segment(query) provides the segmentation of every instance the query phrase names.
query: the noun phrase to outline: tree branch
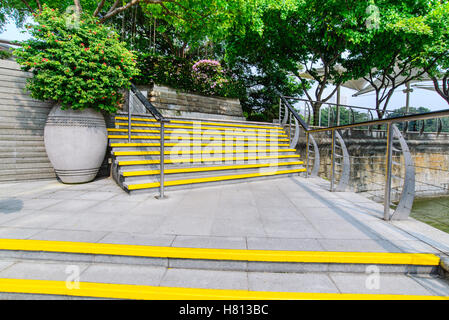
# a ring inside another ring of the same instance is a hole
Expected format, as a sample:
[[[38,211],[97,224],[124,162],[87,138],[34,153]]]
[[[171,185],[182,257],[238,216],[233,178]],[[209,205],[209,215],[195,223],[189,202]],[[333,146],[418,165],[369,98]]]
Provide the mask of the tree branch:
[[[94,18],[95,17],[99,14],[100,11],[103,7],[106,0],[101,0],[98,4],[96,9],[93,14]]]

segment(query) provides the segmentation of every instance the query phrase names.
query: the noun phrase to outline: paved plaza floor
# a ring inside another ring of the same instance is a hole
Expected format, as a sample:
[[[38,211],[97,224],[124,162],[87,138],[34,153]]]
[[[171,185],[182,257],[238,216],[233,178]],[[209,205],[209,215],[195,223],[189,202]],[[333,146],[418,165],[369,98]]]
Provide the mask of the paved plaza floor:
[[[50,240],[163,246],[244,249],[335,251],[434,253],[443,256],[449,252],[449,235],[416,220],[389,222],[383,220],[383,206],[352,192],[329,193],[325,180],[297,177],[290,177],[254,182],[248,182],[166,192],[168,198],[160,201],[149,194],[128,195],[110,178],[99,179],[91,183],[78,185],[64,185],[54,180],[0,184],[0,238]]]

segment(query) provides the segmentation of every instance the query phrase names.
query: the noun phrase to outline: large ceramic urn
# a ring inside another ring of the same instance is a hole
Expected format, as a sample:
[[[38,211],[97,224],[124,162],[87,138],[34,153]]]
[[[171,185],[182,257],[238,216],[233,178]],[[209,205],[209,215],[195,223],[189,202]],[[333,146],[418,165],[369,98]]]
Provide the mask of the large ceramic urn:
[[[63,183],[83,183],[91,181],[95,178],[104,159],[107,147],[107,132],[104,118],[101,113],[89,108],[82,110],[71,110],[73,109],[62,110],[60,106],[56,104],[49,113],[44,130],[44,138],[47,155],[54,168],[57,175]]]

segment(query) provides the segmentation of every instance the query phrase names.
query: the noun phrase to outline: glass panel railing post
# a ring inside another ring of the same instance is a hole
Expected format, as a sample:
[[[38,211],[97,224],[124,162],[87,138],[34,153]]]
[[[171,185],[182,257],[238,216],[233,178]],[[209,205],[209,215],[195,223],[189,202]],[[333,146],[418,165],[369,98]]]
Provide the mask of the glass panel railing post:
[[[385,186],[384,207],[384,220],[390,220],[390,212],[391,194],[391,190],[392,168],[392,156],[393,152],[392,145],[393,140],[392,123],[387,123],[387,143],[386,166],[386,182]]]

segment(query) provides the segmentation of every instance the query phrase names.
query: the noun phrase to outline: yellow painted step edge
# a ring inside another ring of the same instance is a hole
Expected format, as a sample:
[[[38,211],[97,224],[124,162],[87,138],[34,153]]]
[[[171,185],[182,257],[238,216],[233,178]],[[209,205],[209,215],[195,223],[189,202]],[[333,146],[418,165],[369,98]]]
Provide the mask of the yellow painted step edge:
[[[70,288],[65,281],[43,280],[13,279],[8,279],[0,278],[0,292],[15,293],[57,295],[80,297],[108,298],[123,299],[146,300],[449,300],[448,296],[404,295],[362,294],[322,293],[282,292],[271,292],[238,290],[214,289],[183,288],[175,287],[161,287],[141,285],[117,284],[85,282],[79,282],[79,288]]]
[[[316,251],[292,251],[270,250],[224,249],[197,248],[165,247],[136,245],[58,241],[40,240],[6,239],[0,239],[0,250],[13,250],[92,254],[113,255],[145,257],[174,258],[216,260],[257,261],[270,262],[330,263],[378,264],[393,264],[438,266],[440,261],[439,257],[433,254],[415,253],[390,253],[368,252],[338,252]]]
[[[164,146],[169,147],[177,146],[180,147],[195,147],[199,146],[204,147],[212,147],[216,146],[227,147],[252,147],[265,146],[288,147],[290,144],[281,143],[283,144],[260,143],[252,143],[248,144],[244,143],[231,144],[215,143],[184,143],[165,143]],[[111,143],[110,146],[113,147],[160,147],[160,143]]]
[[[191,129],[200,130],[209,130],[222,131],[239,132],[244,133],[247,131],[250,133],[252,133],[260,131],[267,132],[267,131],[275,133],[280,134],[280,133],[285,134],[285,130],[279,127],[275,129],[263,129],[249,128],[229,127],[225,128],[210,126],[205,126],[201,124],[196,124],[193,126],[171,125],[167,125],[164,127],[169,128]],[[159,128],[161,125],[153,124],[146,124],[132,123],[132,127],[142,127]],[[128,126],[128,123],[124,123],[116,122],[115,125],[120,126]]]
[[[165,186],[171,186],[191,184],[211,182],[232,180],[249,178],[278,175],[303,172],[307,170],[304,168],[300,168],[302,169],[288,170],[259,173],[232,175],[219,176],[215,177],[210,177],[191,179],[178,180],[166,181],[164,183]],[[131,191],[136,190],[150,188],[155,188],[160,186],[160,182],[152,182],[154,183],[134,184],[127,185],[127,189]]]
[[[265,149],[245,150],[247,149],[241,150],[235,150],[230,150],[173,150],[175,151],[169,150],[164,152],[164,154],[169,155],[175,155],[198,154],[216,154],[237,153],[276,153],[295,152],[297,149]],[[159,155],[161,151],[113,151],[114,155],[116,156],[153,155]]]
[[[224,141],[234,141],[232,140],[249,141],[288,141],[290,140],[285,138],[279,139],[274,138],[272,139],[263,139],[247,137],[221,137],[217,140]],[[176,137],[169,136],[164,138],[167,140],[179,140],[181,141],[186,140],[207,140],[207,137],[180,137],[176,136]],[[154,139],[160,140],[160,136],[132,135],[131,139],[139,140]],[[128,139],[128,135],[108,135],[108,139]],[[216,140],[215,138],[211,141]],[[210,137],[213,138],[215,137]]]
[[[215,125],[213,126],[232,127],[252,128],[269,129],[274,129],[281,130],[283,129],[278,126],[267,126],[251,125],[237,124],[213,122],[193,121],[174,120],[170,120],[169,123],[188,124]],[[156,121],[155,119],[151,119],[139,118],[131,117],[131,121],[153,122],[157,122]],[[124,120],[128,121],[128,117],[121,117],[119,116],[114,118],[117,120]]]
[[[289,137],[285,134],[272,134],[250,133],[234,132],[230,133],[224,132],[197,131],[172,130],[168,130],[164,132],[167,134],[176,134],[209,135],[234,136],[244,136],[267,137]],[[159,133],[159,130],[137,129],[132,129],[131,132],[134,133]],[[107,131],[110,132],[128,132],[128,129],[118,129],[108,128]]]
[[[228,170],[239,169],[264,168],[274,166],[270,163],[265,164],[260,164],[238,165],[225,166],[205,167],[193,168],[171,169],[165,169],[164,172],[165,174],[186,173],[196,172]],[[148,170],[144,171],[131,171],[123,172],[123,176],[126,177],[138,176],[147,175],[152,175],[159,174],[161,170]],[[305,163],[302,161],[295,162],[287,162],[277,163],[274,167],[278,166],[301,165]]]
[[[188,158],[168,159],[163,162],[166,164],[187,163],[210,162],[233,161],[261,160],[277,159],[294,158],[299,158],[300,155],[295,154],[293,155],[284,155],[262,156],[236,157],[218,157],[196,158]],[[119,166],[132,165],[156,164],[161,163],[159,159],[155,160],[138,160],[128,161],[126,160],[122,161],[118,161]]]

